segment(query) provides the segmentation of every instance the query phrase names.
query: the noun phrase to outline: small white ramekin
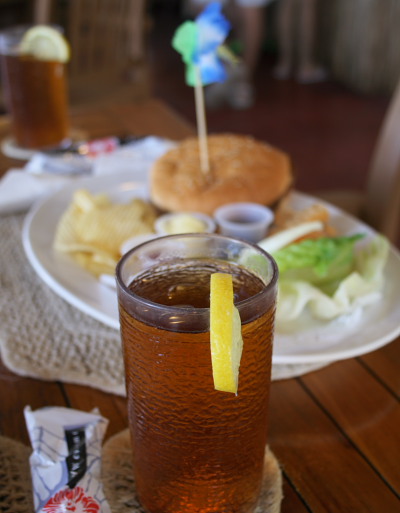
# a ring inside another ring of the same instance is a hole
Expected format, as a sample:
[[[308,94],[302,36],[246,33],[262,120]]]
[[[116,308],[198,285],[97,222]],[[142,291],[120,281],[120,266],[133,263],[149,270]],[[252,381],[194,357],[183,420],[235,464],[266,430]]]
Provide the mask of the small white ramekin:
[[[239,202],[224,205],[218,208],[214,213],[214,217],[219,227],[219,231],[223,234],[251,242],[257,242],[263,239],[266,235],[269,227],[274,219],[274,214],[272,210],[260,204],[249,202]]]

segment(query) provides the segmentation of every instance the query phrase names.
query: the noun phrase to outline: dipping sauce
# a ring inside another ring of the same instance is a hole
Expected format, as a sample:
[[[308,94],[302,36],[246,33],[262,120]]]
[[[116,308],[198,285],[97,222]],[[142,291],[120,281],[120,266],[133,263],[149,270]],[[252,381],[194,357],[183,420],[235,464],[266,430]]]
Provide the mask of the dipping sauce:
[[[158,234],[163,235],[167,235],[185,233],[211,233],[215,231],[216,226],[214,221],[209,216],[199,213],[173,213],[164,215],[158,218],[155,224],[155,229]]]
[[[214,216],[219,227],[220,232],[224,235],[230,236],[253,242],[257,242],[263,239],[266,235],[269,227],[274,219],[274,215],[271,209],[260,204],[248,202],[243,203],[230,203],[219,208],[215,211]]]

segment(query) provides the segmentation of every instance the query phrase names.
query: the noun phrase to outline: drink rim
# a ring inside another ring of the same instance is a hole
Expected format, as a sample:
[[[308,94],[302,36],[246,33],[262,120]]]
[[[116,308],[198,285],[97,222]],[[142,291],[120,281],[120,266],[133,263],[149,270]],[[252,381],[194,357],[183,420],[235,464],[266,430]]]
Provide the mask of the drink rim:
[[[261,291],[246,299],[239,301],[235,304],[239,311],[258,301],[264,296],[268,296],[275,287],[277,283],[279,273],[277,265],[274,259],[270,254],[254,243],[232,237],[219,234],[211,233],[204,234],[202,233],[186,233],[182,234],[177,234],[162,236],[144,242],[136,246],[123,255],[116,266],[116,274],[117,288],[127,297],[132,299],[144,306],[150,307],[154,310],[158,310],[164,312],[179,313],[186,312],[193,316],[197,314],[203,316],[205,312],[209,311],[210,307],[177,306],[160,304],[138,295],[129,289],[129,287],[124,282],[121,276],[121,270],[127,260],[130,258],[131,254],[146,246],[151,246],[155,241],[182,238],[210,238],[230,241],[241,244],[248,247],[264,257],[268,260],[270,266],[271,272],[270,280]]]
[[[20,52],[18,47],[21,40],[26,31],[35,26],[35,23],[21,23],[5,27],[0,30],[0,54],[9,57],[14,57],[20,55]],[[44,25],[46,25],[57,30],[62,34],[64,34],[64,29],[61,25],[50,23]]]

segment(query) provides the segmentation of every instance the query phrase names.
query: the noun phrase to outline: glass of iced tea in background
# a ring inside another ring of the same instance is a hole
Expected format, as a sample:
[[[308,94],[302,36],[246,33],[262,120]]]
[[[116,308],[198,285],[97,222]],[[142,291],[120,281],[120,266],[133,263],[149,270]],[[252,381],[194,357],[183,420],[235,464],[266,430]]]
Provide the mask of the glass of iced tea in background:
[[[132,445],[136,490],[143,507],[151,513],[251,513],[256,506],[261,488],[265,447],[267,442],[268,410],[277,278],[277,268],[272,258],[255,245],[215,234],[186,234],[162,237],[138,246],[123,256],[117,267],[117,282],[122,342],[125,366],[128,414]],[[210,275],[215,272],[231,273],[233,277],[235,301],[242,321],[243,350],[239,372],[238,395],[214,390],[210,348],[209,317]]]
[[[22,148],[34,149],[58,146],[67,141],[69,128],[66,69],[65,63],[55,59],[39,58],[21,51],[21,42],[29,27],[18,26],[0,31],[0,54],[1,74],[5,100],[7,109],[11,117],[12,130],[16,145]]]

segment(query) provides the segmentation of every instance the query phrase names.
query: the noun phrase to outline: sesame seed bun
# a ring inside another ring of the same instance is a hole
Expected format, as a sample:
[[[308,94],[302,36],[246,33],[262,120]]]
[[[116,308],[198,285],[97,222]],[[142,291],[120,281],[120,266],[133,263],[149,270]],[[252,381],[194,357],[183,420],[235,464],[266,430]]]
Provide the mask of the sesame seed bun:
[[[292,184],[292,174],[290,161],[287,154],[271,146],[247,136],[231,134],[217,134],[208,136],[208,146],[210,173],[205,173],[201,170],[198,137],[193,137],[185,140],[162,156],[153,165],[150,175],[150,193],[152,202],[163,211],[195,211],[211,214],[220,206],[227,203],[249,201],[271,206],[284,196]]]

